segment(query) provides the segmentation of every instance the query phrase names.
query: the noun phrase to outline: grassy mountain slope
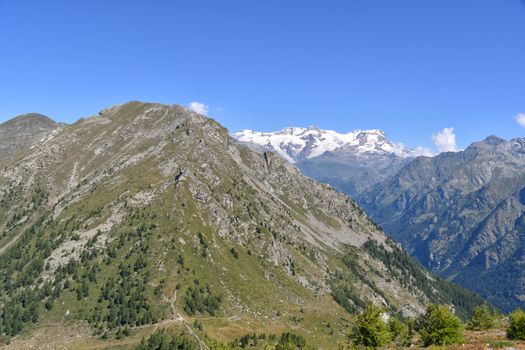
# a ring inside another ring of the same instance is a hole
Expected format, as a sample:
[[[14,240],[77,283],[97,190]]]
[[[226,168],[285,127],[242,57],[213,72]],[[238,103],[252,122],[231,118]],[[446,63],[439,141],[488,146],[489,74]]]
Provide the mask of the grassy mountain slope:
[[[407,316],[420,312],[428,301],[452,303],[463,316],[481,299],[429,274],[413,262],[368,219],[352,200],[328,187],[301,175],[295,168],[271,153],[260,154],[232,142],[226,130],[214,121],[177,106],[132,102],[105,109],[97,116],[81,120],[33,148],[20,151],[5,167],[0,176],[0,305],[0,332],[16,346],[33,342],[59,346],[98,348],[120,344],[124,349],[161,325],[174,325],[188,331],[204,346],[212,338],[227,340],[251,332],[277,332],[293,329],[321,348],[332,348],[340,337],[346,319],[369,302],[387,306],[393,311]]]

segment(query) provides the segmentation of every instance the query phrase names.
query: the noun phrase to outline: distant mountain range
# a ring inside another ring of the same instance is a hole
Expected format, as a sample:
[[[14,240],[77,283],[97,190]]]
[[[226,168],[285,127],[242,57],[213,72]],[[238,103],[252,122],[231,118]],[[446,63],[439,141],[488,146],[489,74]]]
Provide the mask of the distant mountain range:
[[[374,184],[397,172],[402,166],[422,153],[388,139],[382,130],[358,130],[343,134],[329,130],[323,130],[312,126],[307,128],[291,127],[275,132],[260,132],[245,130],[232,134],[232,138],[256,148],[273,151],[290,162],[294,163],[307,175],[330,184],[339,190],[355,197]]]
[[[326,152],[345,152],[360,156],[364,158],[374,155],[390,156],[394,155],[403,158],[416,156],[416,152],[402,144],[397,144],[387,139],[385,133],[380,130],[358,130],[343,134],[329,130],[323,130],[314,126],[307,127],[309,128],[290,127],[274,132],[260,132],[249,130],[244,130],[232,134],[232,137],[242,142],[251,143],[273,151],[290,162],[294,163],[321,156]]]

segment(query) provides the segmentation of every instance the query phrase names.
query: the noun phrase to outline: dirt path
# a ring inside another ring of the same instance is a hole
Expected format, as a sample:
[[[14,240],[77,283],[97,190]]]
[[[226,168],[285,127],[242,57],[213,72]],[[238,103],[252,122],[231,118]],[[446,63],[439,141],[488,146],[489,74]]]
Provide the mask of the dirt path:
[[[193,330],[183,316],[177,313],[176,308],[177,290],[175,289],[174,293],[172,298],[169,298],[164,295],[163,294],[163,299],[167,302],[169,302],[172,310],[173,316],[173,321],[179,322],[180,323],[184,325],[190,335],[196,339],[199,345],[200,350],[206,350],[210,349],[207,346],[199,337]]]

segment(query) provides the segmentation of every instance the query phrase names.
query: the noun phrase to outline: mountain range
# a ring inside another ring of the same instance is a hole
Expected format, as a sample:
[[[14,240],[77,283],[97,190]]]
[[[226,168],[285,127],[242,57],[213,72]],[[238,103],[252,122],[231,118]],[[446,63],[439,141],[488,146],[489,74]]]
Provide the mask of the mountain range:
[[[343,134],[329,130],[323,130],[312,126],[307,128],[290,127],[276,132],[257,132],[249,130],[245,130],[232,134],[232,137],[240,142],[256,148],[273,151],[290,162],[294,163],[306,175],[330,184],[340,191],[354,196],[358,195],[374,184],[394,174],[405,164],[415,157],[421,154],[421,150],[414,150],[388,139],[382,130],[357,130]]]
[[[330,130],[323,130],[314,126],[306,128],[294,127],[289,127],[276,132],[258,132],[250,130],[244,130],[232,134],[232,136],[239,141],[254,144],[272,150],[287,160],[293,163],[321,156],[326,152],[340,151],[338,152],[347,151],[365,158],[371,155],[378,155],[389,156],[393,155],[404,158],[417,155],[415,151],[406,147],[403,145],[394,143],[388,139],[383,131],[379,130],[358,130],[343,134]]]
[[[103,109],[98,115],[80,119],[72,125],[59,125],[40,115],[20,117],[1,125],[0,148],[9,150],[9,156],[1,158],[0,193],[0,335],[10,348],[103,348],[132,346],[161,326],[179,327],[204,348],[214,342],[230,341],[249,333],[281,333],[293,329],[318,348],[333,348],[343,337],[349,319],[369,303],[381,305],[392,314],[411,316],[421,313],[429,302],[451,304],[460,316],[466,317],[483,299],[434,275],[415,262],[368,217],[351,198],[301,174],[295,166],[269,151],[257,152],[233,140],[226,129],[214,121],[180,106],[132,102]]]
[[[506,311],[525,306],[525,236],[525,139],[518,138],[508,141],[492,136],[480,142],[474,143],[463,151],[454,153],[443,153],[434,158],[424,157],[415,159],[390,178],[359,197],[358,201],[373,218],[393,237],[403,243],[410,253],[433,271],[446,278],[478,292]]]
[[[381,226],[389,236],[402,243],[404,247],[426,267],[445,278],[479,293],[506,312],[525,305],[525,241],[523,237],[525,225],[525,139],[518,138],[509,141],[493,136],[472,144],[463,151],[442,153],[436,156],[420,156],[415,152],[389,142],[382,132],[375,131],[356,131],[346,135],[364,135],[360,137],[348,137],[349,142],[334,142],[331,137],[323,137],[334,133],[314,129],[288,128],[276,133],[241,132],[233,136],[242,142],[253,142],[259,147],[272,150],[280,154],[288,150],[288,145],[299,145],[299,156],[307,150],[308,157],[284,157],[293,162],[307,175],[327,183],[352,196],[371,218]],[[304,139],[313,141],[302,143],[287,135],[295,130]]]

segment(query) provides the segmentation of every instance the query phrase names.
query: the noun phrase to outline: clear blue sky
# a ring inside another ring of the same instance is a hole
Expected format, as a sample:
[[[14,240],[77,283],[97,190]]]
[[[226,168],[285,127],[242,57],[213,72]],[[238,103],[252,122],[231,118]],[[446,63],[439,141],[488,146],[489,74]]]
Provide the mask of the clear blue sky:
[[[432,144],[430,134],[447,127],[455,128],[460,147],[493,134],[508,138],[525,135],[513,118],[525,110],[525,3],[521,0],[240,0],[141,0],[0,0],[0,121],[30,111],[42,112],[57,120],[69,122],[95,113],[106,106],[131,100],[186,104],[196,100],[209,106],[209,114],[234,132],[239,129],[272,130],[291,125],[302,126],[311,125],[343,131],[361,128],[381,128],[394,140],[413,146]]]

